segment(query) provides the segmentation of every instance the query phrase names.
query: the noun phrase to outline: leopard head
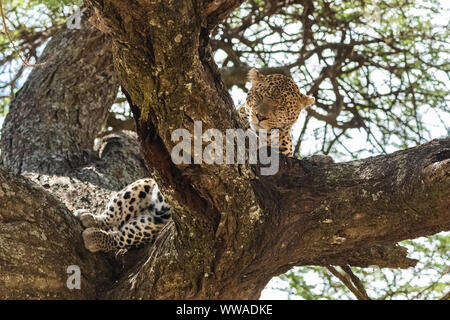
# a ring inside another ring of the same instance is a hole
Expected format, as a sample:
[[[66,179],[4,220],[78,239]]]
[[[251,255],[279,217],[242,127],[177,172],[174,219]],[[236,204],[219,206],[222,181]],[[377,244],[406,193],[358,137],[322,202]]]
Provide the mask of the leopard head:
[[[255,130],[265,129],[268,130],[275,128],[290,128],[296,121],[301,111],[313,105],[315,101],[314,97],[300,93],[299,89],[295,82],[290,78],[280,74],[264,75],[254,68],[248,74],[252,87],[247,96],[246,102],[251,110],[249,117],[251,127]]]

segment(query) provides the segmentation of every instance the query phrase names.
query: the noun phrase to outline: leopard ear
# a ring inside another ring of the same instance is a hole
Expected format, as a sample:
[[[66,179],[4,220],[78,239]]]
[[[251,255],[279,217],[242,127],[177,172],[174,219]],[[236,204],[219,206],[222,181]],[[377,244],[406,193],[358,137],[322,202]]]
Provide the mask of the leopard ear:
[[[301,110],[304,109],[306,109],[310,107],[315,103],[315,99],[313,96],[301,94],[301,99],[298,106]]]
[[[264,82],[266,79],[266,77],[255,68],[253,68],[249,71],[248,75],[248,79],[252,82],[252,86],[253,85],[259,82]]]

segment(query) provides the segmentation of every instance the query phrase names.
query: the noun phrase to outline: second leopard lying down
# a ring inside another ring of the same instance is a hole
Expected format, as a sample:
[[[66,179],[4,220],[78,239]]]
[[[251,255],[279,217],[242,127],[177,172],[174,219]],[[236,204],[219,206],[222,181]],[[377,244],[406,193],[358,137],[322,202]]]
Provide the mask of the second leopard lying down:
[[[171,218],[170,207],[165,201],[156,183],[153,179],[148,178],[135,181],[111,198],[106,209],[99,215],[94,215],[85,210],[78,210],[76,213],[79,217],[83,226],[86,228],[83,233],[83,239],[86,247],[90,252],[105,251],[111,251],[132,246],[137,246],[152,242],[156,237],[160,230]]]

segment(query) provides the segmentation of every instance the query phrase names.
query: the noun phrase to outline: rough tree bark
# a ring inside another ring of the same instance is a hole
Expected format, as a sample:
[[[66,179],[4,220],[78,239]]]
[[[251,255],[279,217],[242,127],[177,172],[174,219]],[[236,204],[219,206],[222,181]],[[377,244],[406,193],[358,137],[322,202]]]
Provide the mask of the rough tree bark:
[[[227,129],[241,126],[230,98],[222,82],[208,45],[210,30],[243,1],[119,1],[85,0],[93,15],[92,22],[112,38],[115,71],[129,98],[135,117],[145,160],[174,210],[174,221],[165,227],[153,246],[126,253],[126,266],[119,265],[109,256],[87,253],[81,246],[81,229],[64,205],[71,210],[84,207],[95,211],[111,191],[147,173],[142,164],[135,140],[124,134],[107,138],[97,155],[89,150],[90,157],[65,157],[57,177],[49,165],[23,164],[27,156],[12,156],[18,152],[8,140],[3,140],[2,156],[8,169],[15,172],[23,172],[49,190],[51,195],[23,179],[0,171],[0,276],[0,297],[116,298],[182,298],[197,299],[256,298],[270,279],[296,265],[341,265],[403,267],[414,265],[416,261],[406,258],[406,250],[396,245],[398,241],[450,229],[449,201],[450,191],[450,138],[436,140],[421,146],[389,155],[338,164],[317,161],[313,158],[300,160],[281,157],[279,173],[272,176],[261,176],[259,166],[239,165],[174,165],[169,157],[172,149],[171,132],[177,128],[186,128],[193,133],[193,121],[201,119],[204,131],[209,128]],[[15,129],[6,123],[20,118],[21,108],[16,108],[5,124],[5,130],[30,140],[45,134],[48,127],[22,134],[30,123],[17,120]],[[69,263],[81,266],[85,287],[79,292],[69,291],[66,286],[67,275],[62,267]],[[36,147],[46,160],[49,154],[61,154],[67,145],[60,142],[55,150],[40,142]],[[53,117],[49,127],[71,126],[71,117]],[[92,100],[105,102],[109,91],[106,82],[99,82],[105,95]],[[37,77],[31,77],[23,93],[38,85]],[[92,147],[92,141],[73,150],[74,155]],[[36,284],[26,292],[24,274]],[[64,96],[83,88],[67,88],[59,93]],[[35,90],[30,101],[47,91]],[[72,101],[68,100],[61,109],[70,109]],[[20,236],[21,228],[28,231],[26,236]],[[109,109],[108,102],[101,106]]]
[[[256,167],[233,165],[174,165],[170,160],[170,152],[174,146],[170,133],[177,128],[186,128],[193,133],[193,121],[202,121],[203,129],[216,128],[222,131],[239,126],[231,100],[222,82],[209,48],[209,33],[222,19],[243,1],[190,1],[176,2],[154,1],[115,1],[85,0],[95,17],[94,24],[112,36],[115,70],[128,96],[138,123],[137,130],[141,139],[145,159],[174,209],[174,223],[166,228],[155,245],[150,250],[149,259],[141,262],[106,295],[112,298],[257,298],[269,279],[295,265],[310,264],[348,264],[366,266],[372,264],[395,267],[406,267],[414,264],[402,249],[395,246],[396,241],[449,229],[450,223],[448,206],[449,182],[449,139],[436,141],[418,148],[391,155],[345,164],[327,164],[282,158],[280,172],[274,176],[262,177]]]
[[[10,108],[12,112],[7,115],[2,131],[1,143],[3,149],[9,150],[3,156],[3,163],[6,168],[16,173],[33,172],[57,173],[60,168],[64,171],[68,166],[76,166],[87,161],[87,152],[91,150],[95,139],[106,119],[109,108],[117,95],[118,84],[113,71],[111,46],[107,37],[91,26],[84,15],[79,29],[69,29],[64,25],[60,31],[56,33],[46,47],[40,58],[41,66],[35,67],[28,80],[17,94]]]

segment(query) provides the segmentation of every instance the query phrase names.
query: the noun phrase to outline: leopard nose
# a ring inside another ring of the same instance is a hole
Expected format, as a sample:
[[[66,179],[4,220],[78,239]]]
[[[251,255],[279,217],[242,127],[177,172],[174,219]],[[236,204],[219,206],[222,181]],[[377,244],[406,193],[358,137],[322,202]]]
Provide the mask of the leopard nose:
[[[256,114],[257,119],[261,122],[261,121],[266,120],[267,120],[267,117],[263,116],[259,114]]]

